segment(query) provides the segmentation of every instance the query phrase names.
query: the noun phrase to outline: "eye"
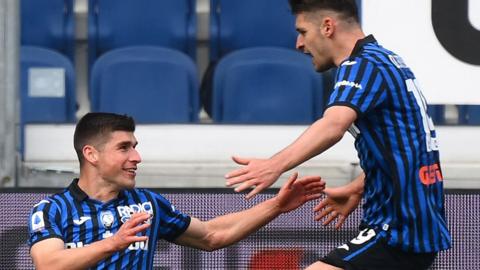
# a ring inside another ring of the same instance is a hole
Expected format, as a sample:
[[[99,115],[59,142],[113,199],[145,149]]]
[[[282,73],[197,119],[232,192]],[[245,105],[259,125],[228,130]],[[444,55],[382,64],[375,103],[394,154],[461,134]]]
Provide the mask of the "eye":
[[[119,145],[119,150],[123,151],[125,151],[123,152],[128,151],[129,147],[126,145],[121,145],[120,147]]]

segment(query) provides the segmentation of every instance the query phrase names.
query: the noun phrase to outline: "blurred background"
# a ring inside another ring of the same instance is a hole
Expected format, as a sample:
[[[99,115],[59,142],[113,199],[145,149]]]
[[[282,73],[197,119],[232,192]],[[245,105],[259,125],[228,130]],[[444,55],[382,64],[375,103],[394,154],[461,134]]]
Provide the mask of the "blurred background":
[[[224,187],[223,175],[236,166],[229,160],[232,155],[268,157],[279,151],[322,115],[324,106],[332,88],[334,70],[322,73],[314,72],[309,57],[295,51],[296,35],[293,16],[286,0],[243,1],[211,0],[30,0],[14,1],[2,0],[0,10],[4,19],[1,23],[0,73],[0,187],[63,187],[79,172],[72,144],[73,127],[76,121],[88,111],[105,111],[133,115],[138,123],[139,150],[143,157],[138,178],[138,185],[153,187]],[[466,1],[453,5],[447,1],[358,1],[364,33],[373,33],[380,43],[401,55],[415,73],[429,104],[429,113],[437,128],[446,187],[456,188],[479,188],[480,157],[477,144],[480,120],[480,93],[477,79],[480,74],[480,52],[476,47],[480,41],[480,6],[476,1]],[[349,181],[359,172],[352,136],[347,135],[342,142],[322,155],[299,167],[301,174],[321,174],[331,185],[339,185]]]

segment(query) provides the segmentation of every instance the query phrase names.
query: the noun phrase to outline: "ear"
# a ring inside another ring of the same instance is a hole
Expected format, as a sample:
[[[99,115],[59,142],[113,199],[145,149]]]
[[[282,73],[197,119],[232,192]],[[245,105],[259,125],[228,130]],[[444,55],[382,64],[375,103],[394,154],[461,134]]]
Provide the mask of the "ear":
[[[85,160],[90,163],[94,164],[98,161],[99,157],[99,154],[95,147],[91,145],[85,145],[82,150],[83,155]]]
[[[328,38],[332,36],[334,34],[335,28],[335,21],[332,17],[328,16],[327,16],[323,18],[322,23],[321,31],[324,36]]]

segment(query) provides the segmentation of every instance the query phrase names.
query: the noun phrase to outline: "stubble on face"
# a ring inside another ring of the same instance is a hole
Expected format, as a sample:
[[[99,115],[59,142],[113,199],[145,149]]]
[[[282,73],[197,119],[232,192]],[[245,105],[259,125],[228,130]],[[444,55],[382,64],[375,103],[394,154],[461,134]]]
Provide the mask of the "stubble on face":
[[[326,71],[335,66],[333,61],[330,56],[330,51],[328,43],[329,42],[328,38],[323,35],[322,31],[323,23],[323,19],[326,15],[325,12],[314,12],[302,13],[297,15],[297,29],[300,29],[305,32],[303,39],[304,41],[304,48],[303,52],[308,55],[312,57],[312,62],[314,69],[318,72],[322,72]]]

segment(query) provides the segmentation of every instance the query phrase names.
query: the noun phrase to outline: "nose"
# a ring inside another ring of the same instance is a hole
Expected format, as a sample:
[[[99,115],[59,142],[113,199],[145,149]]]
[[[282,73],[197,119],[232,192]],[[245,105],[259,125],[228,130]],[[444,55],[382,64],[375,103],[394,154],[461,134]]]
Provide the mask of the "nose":
[[[305,49],[303,37],[299,34],[297,36],[296,45],[296,49],[302,52],[304,52],[304,47]]]
[[[131,153],[130,160],[136,163],[140,163],[142,161],[141,158],[141,157],[138,151],[134,148],[133,147],[132,155]]]

